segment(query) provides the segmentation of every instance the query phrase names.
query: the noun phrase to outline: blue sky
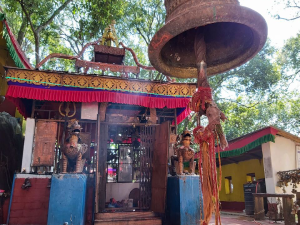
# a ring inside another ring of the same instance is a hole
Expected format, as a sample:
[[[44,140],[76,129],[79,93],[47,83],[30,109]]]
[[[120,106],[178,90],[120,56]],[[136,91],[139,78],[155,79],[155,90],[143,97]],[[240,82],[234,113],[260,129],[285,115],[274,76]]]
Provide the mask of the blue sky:
[[[272,17],[271,14],[278,12],[282,15],[289,16],[291,13],[291,11],[285,10],[283,5],[274,5],[274,0],[240,0],[240,5],[248,7],[260,13],[264,17],[267,22],[268,26],[268,34],[272,44],[277,47],[282,47],[285,41],[289,38],[295,36],[300,30],[300,19],[294,21],[290,21],[278,20]]]

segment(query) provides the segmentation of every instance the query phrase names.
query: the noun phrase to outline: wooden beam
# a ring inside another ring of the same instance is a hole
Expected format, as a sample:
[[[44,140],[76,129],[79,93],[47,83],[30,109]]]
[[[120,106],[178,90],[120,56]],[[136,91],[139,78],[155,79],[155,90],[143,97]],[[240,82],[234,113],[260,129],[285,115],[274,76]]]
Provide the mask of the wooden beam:
[[[262,152],[262,149],[260,148],[256,148],[254,149],[249,151],[249,152],[254,153],[258,152]]]
[[[98,173],[99,179],[99,212],[101,212],[105,209],[106,195],[106,179],[107,159],[107,149],[108,129],[108,125],[106,124],[101,123],[100,126],[100,135],[99,152],[99,156],[97,160],[99,161],[99,169],[98,167],[99,175]]]
[[[262,156],[249,152],[248,151],[248,155],[249,155],[255,158],[256,159],[262,159]]]
[[[221,158],[222,162],[224,160],[226,160],[233,163],[237,164],[240,162],[230,158]]]
[[[175,108],[174,111],[174,116],[175,116],[174,120],[175,130],[175,134],[177,134],[178,127],[177,126],[177,108]]]
[[[99,195],[100,179],[99,166],[99,162],[100,138],[100,114],[98,114],[97,117],[96,135],[96,179],[95,202],[95,212],[99,213]]]
[[[289,198],[293,198],[296,196],[293,194],[277,194],[261,193],[253,193],[253,196],[256,197],[256,196],[259,197],[274,197],[278,198],[277,197]]]
[[[290,225],[295,224],[295,215],[292,214],[293,204],[293,199],[291,198],[286,197],[282,199],[283,205],[283,212],[285,225]]]
[[[261,195],[261,197],[255,196],[254,201],[254,206],[255,204],[254,211],[254,219],[257,220],[264,220],[265,216],[264,203],[264,199]]]
[[[300,203],[300,192],[297,192],[296,195],[296,201],[297,199],[296,204],[299,205]],[[298,221],[297,225],[300,225],[300,211],[297,211]]]
[[[33,100],[32,108],[31,117],[32,118],[34,118],[35,108],[35,106],[36,100]]]

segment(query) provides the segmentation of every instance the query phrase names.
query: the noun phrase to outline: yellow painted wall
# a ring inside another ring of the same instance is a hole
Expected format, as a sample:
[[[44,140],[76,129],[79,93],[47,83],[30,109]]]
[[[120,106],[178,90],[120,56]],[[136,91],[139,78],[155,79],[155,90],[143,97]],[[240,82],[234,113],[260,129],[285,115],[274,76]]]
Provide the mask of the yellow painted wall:
[[[247,174],[251,173],[255,173],[256,180],[265,178],[264,177],[264,173],[263,160],[254,159],[246,161],[245,161],[222,166],[222,189],[220,192],[220,200],[222,201],[233,202],[244,202],[244,195],[243,184],[247,183]],[[225,177],[231,177],[232,179],[233,189],[233,193],[227,194],[225,194]]]

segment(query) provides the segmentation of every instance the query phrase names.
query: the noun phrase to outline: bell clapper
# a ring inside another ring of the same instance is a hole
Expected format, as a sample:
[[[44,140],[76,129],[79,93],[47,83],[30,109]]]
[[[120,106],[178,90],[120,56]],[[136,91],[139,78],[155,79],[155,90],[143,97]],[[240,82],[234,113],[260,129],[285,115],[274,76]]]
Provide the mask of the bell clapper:
[[[201,27],[196,29],[196,32],[194,44],[194,48],[196,59],[197,70],[198,74],[197,87],[210,87],[207,78],[207,73],[206,54],[206,45],[204,37],[205,35],[204,28]]]

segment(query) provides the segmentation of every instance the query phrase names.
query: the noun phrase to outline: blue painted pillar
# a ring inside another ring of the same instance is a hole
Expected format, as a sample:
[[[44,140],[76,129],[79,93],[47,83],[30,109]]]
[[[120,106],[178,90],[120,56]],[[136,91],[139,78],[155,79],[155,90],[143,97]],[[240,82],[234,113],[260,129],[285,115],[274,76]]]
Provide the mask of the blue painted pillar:
[[[184,175],[180,176],[168,177],[167,190],[167,216],[169,224],[176,225],[200,225],[200,208],[203,210],[203,205],[202,193],[201,186],[199,188],[199,176],[189,176]],[[203,212],[202,210],[202,216]]]
[[[48,225],[62,225],[67,222],[70,225],[84,225],[85,221],[85,210],[86,192],[87,176],[84,174],[56,174],[52,176],[49,205],[48,218]]]

